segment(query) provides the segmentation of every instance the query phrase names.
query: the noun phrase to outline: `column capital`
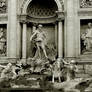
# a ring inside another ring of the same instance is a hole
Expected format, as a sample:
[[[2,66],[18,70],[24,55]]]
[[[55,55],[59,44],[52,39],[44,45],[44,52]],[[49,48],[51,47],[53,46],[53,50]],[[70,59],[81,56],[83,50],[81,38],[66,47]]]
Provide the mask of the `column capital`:
[[[58,18],[57,17],[56,22],[61,22],[65,19],[63,18]]]
[[[29,23],[25,20],[20,21],[24,24],[25,24]]]
[[[32,21],[32,25],[35,27],[39,24],[37,23],[33,23]]]
[[[54,25],[58,24],[57,18],[56,21],[51,24],[55,24]]]
[[[58,17],[58,19],[60,19],[64,20],[65,14],[65,12],[63,11],[56,11],[56,13]]]
[[[27,22],[27,15],[25,14],[21,15],[20,15],[19,19],[20,17],[20,22],[24,24],[28,23]]]

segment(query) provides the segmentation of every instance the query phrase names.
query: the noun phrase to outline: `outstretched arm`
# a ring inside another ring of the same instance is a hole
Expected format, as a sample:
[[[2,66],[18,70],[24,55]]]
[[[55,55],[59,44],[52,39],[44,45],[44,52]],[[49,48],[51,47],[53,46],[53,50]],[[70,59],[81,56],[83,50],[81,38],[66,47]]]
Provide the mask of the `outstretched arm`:
[[[71,64],[69,63],[64,60],[63,59],[63,63],[66,64],[64,65]]]
[[[1,68],[6,68],[6,66],[0,65]]]

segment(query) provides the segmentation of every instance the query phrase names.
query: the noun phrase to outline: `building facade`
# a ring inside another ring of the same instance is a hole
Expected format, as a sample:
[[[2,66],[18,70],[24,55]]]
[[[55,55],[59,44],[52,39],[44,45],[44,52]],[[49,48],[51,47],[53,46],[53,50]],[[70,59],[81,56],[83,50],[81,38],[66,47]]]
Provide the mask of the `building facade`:
[[[87,25],[92,22],[92,0],[0,0],[0,36],[1,34],[0,43],[0,58],[21,59],[26,59],[33,56],[33,47],[34,49],[33,43],[30,42],[30,37],[35,29],[35,25],[37,24],[41,24],[43,25],[43,29],[46,34],[47,40],[47,44],[52,48],[56,49],[56,55],[57,53],[59,57],[70,58],[76,58],[80,57],[86,53],[87,54],[89,54],[89,51],[85,49],[85,45],[86,44],[82,43],[81,35],[86,32],[84,31],[88,28]],[[90,54],[91,56],[91,51]]]

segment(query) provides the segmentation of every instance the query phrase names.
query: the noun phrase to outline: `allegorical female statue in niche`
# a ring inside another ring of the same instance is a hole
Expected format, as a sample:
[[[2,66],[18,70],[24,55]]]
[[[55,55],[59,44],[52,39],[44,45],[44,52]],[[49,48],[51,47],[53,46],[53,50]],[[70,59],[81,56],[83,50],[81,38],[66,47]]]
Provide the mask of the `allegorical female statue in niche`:
[[[86,50],[89,51],[91,50],[92,52],[92,23],[88,23],[88,27],[85,33],[83,35],[82,33],[82,38],[84,41],[84,45]]]
[[[5,36],[4,33],[4,31],[2,27],[0,30],[0,54],[4,54],[5,53],[5,49],[4,51],[5,48],[4,48],[5,44],[6,40],[4,36]]]
[[[40,59],[41,58],[41,54],[40,49],[42,49],[44,54],[46,58],[48,58],[45,48],[46,36],[44,32],[43,30],[42,32],[42,25],[38,25],[37,31],[36,29],[33,34],[30,38],[30,41],[35,40],[35,41],[37,48],[35,55],[33,58],[34,60],[39,54]],[[35,39],[33,38],[36,37]]]

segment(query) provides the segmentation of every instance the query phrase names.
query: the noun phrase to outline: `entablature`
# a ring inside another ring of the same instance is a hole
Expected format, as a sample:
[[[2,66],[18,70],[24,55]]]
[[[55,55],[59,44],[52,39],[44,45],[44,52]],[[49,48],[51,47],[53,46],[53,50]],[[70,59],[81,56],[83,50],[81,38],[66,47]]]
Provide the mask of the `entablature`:
[[[82,9],[78,10],[78,16],[84,16],[82,17],[87,16],[92,16],[92,9]]]
[[[8,14],[0,14],[0,22],[8,21]]]
[[[48,23],[53,23],[60,20],[60,21],[65,19],[65,14],[63,10],[63,12],[57,11],[56,10],[56,15],[55,16],[41,17],[34,17],[27,15],[18,15],[19,20],[21,23],[25,22],[29,22],[28,23],[30,22],[37,23],[45,23],[43,24]]]

